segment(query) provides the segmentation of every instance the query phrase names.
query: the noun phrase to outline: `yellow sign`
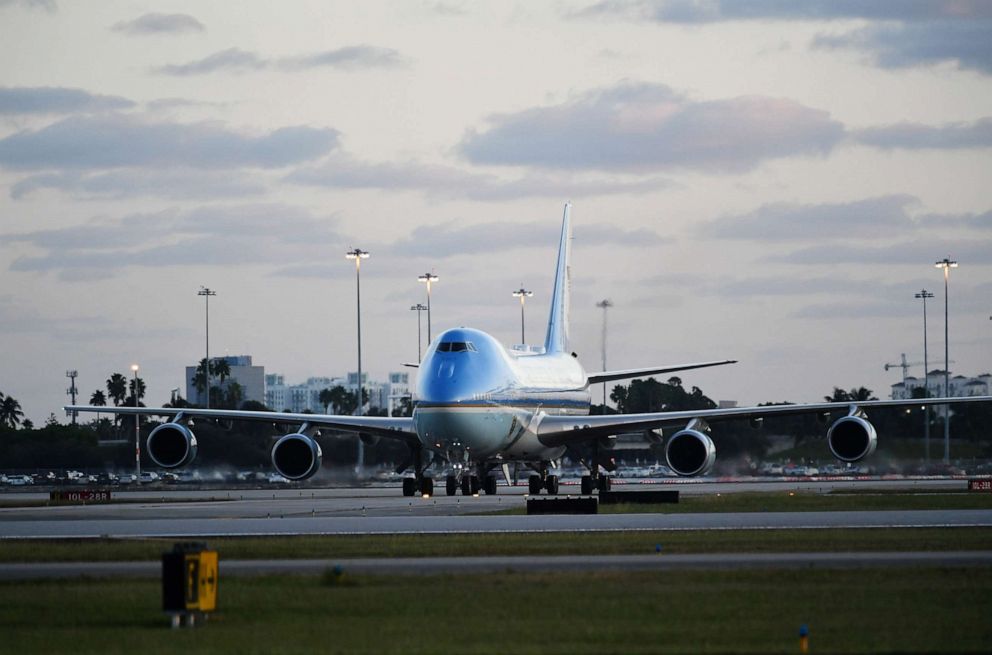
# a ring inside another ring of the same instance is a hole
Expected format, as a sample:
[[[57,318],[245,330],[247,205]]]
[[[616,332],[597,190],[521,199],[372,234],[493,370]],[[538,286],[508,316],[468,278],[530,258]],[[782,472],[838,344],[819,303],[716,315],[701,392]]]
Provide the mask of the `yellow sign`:
[[[191,586],[191,590],[196,596],[196,604],[188,603],[188,608],[204,612],[216,610],[218,579],[218,551],[202,551],[192,557],[188,556],[191,560],[194,556],[197,560],[195,581]],[[193,563],[187,560],[187,567]]]

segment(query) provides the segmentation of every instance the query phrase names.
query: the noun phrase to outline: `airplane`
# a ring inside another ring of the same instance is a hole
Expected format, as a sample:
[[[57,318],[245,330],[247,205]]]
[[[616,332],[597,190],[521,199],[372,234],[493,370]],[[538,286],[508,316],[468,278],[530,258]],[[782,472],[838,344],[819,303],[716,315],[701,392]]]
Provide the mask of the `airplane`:
[[[293,482],[310,478],[319,470],[323,453],[315,437],[321,429],[355,433],[369,446],[383,438],[400,440],[409,447],[409,458],[397,471],[413,471],[403,482],[404,496],[434,494],[434,480],[426,471],[435,461],[447,466],[445,494],[497,494],[497,469],[510,484],[509,464],[516,463],[529,467],[528,489],[531,494],[558,494],[559,478],[551,472],[569,449],[580,448],[587,454],[579,458],[589,472],[581,478],[581,494],[611,489],[610,461],[604,454],[615,445],[617,434],[638,434],[651,443],[664,443],[666,463],[680,477],[704,476],[716,462],[716,449],[710,424],[740,418],[758,425],[767,416],[814,413],[825,419],[837,411],[843,414],[831,424],[825,436],[831,453],[841,462],[859,462],[875,451],[878,436],[864,409],[990,401],[992,396],[805,404],[610,415],[589,415],[592,384],[732,364],[736,359],[587,373],[569,346],[571,203],[564,206],[549,318],[543,348],[508,349],[486,332],[464,326],[445,330],[432,341],[417,368],[416,399],[412,417],[376,417],[211,409],[66,406],[66,411],[166,416],[170,420],[153,429],[145,443],[150,459],[166,470],[185,466],[195,459],[198,443],[189,423],[195,419],[251,420],[299,426],[276,441],[270,453],[274,469]],[[663,430],[678,430],[666,439]]]

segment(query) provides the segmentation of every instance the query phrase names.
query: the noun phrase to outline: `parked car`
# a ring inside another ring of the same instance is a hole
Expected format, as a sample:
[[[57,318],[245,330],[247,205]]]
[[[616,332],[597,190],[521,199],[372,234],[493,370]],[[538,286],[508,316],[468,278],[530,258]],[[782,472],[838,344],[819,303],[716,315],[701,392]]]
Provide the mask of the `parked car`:
[[[34,485],[34,480],[31,476],[27,475],[12,475],[7,477],[7,484],[14,486]]]

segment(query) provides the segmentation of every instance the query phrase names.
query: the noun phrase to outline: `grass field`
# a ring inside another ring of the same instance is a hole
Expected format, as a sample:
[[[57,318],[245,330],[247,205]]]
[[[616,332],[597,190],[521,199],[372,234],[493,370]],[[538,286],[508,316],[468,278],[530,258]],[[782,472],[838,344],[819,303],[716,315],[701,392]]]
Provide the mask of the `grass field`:
[[[659,544],[665,553],[774,552],[812,552],[988,550],[992,541],[992,528],[896,528],[784,530],[648,531],[558,533],[504,533],[425,535],[367,535],[219,538],[208,539],[209,546],[219,551],[222,559],[272,559],[295,558],[332,559],[366,557],[417,557],[525,555],[635,554],[653,552]],[[0,562],[87,561],[117,561],[158,560],[162,552],[170,550],[174,539],[87,540],[0,540]]]
[[[992,648],[992,571],[988,568],[911,568],[870,570],[779,570],[532,574],[515,573],[455,576],[344,578],[344,584],[328,585],[329,576],[221,578],[218,613],[196,630],[170,630],[160,608],[159,581],[92,580],[0,583],[5,602],[0,605],[0,652],[7,653],[332,653],[725,653],[799,653],[798,627],[808,624],[812,653],[915,652],[989,652]]]

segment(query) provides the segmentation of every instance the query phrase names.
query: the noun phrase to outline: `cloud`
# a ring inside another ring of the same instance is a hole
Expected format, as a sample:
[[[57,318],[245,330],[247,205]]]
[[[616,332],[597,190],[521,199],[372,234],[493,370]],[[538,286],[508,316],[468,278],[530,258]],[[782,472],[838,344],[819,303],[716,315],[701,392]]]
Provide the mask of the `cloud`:
[[[912,123],[906,123],[868,128],[851,132],[852,139],[861,144],[883,149],[951,149],[984,148],[992,147],[992,117],[987,117],[971,123],[954,123],[938,127]]]
[[[631,179],[588,179],[581,176],[531,175],[516,179],[506,180],[493,175],[465,171],[451,166],[428,164],[415,161],[370,163],[343,156],[337,156],[315,166],[298,169],[285,177],[285,181],[301,185],[328,188],[406,190],[422,192],[430,196],[451,197],[466,197],[476,200],[509,200],[526,197],[547,197],[570,198],[627,193],[647,193],[670,187],[671,183],[661,178]]]
[[[120,170],[95,174],[85,174],[78,171],[32,175],[17,182],[11,186],[10,197],[20,199],[39,190],[52,189],[84,199],[104,198],[153,197],[177,200],[240,197],[263,194],[266,189],[265,183],[242,172],[233,177],[227,172],[183,169],[157,169],[153,170]]]
[[[92,94],[80,89],[59,87],[0,87],[0,115],[88,113],[128,109],[135,106],[135,103],[123,97]]]
[[[893,239],[881,244],[854,245],[832,244],[828,247],[818,246],[807,247],[790,252],[769,255],[770,260],[783,263],[808,265],[867,264],[901,265],[923,267],[932,267],[934,262],[947,256],[960,262],[961,266],[974,265],[992,265],[992,241],[985,239],[963,238],[955,239],[919,236],[909,239],[897,240]]]
[[[859,30],[840,35],[818,35],[813,42],[813,47],[823,49],[852,49],[864,52],[877,66],[894,69],[951,63],[963,70],[972,70],[987,75],[992,74],[992,19],[969,22],[954,20],[937,21],[923,24],[894,24],[872,25]],[[992,3],[985,3],[986,7],[992,8]]]
[[[854,238],[871,239],[910,235],[925,230],[954,230],[977,231],[992,229],[992,211],[981,214],[942,214],[921,212],[922,202],[912,195],[897,194],[839,203],[805,204],[783,202],[766,204],[748,213],[723,216],[696,227],[696,234],[707,238],[767,241],[790,241],[817,240],[836,241]]]
[[[146,13],[133,20],[118,22],[110,28],[114,31],[120,32],[131,36],[161,34],[174,34],[188,32],[205,32],[205,26],[195,18],[186,14],[174,14]]]
[[[696,231],[701,236],[720,239],[779,240],[832,239],[858,237],[879,237],[912,227],[912,222],[908,210],[919,205],[919,200],[910,195],[890,195],[843,203],[803,204],[782,202],[766,204],[751,212],[721,217],[699,226]]]
[[[30,9],[41,9],[53,13],[57,11],[58,7],[56,0],[0,0],[0,8],[17,5]]]
[[[96,168],[177,166],[202,169],[242,167],[272,168],[302,163],[328,153],[338,145],[338,132],[332,129],[319,129],[302,126],[285,127],[257,136],[235,132],[215,122],[185,124],[170,122],[147,122],[131,116],[115,114],[96,117],[71,117],[35,131],[22,131],[0,140],[0,167],[18,170],[73,169],[80,170]]]
[[[751,0],[744,2],[737,0],[606,0],[592,5],[578,12],[578,16],[596,17],[614,15],[626,18],[659,22],[695,24],[750,20],[819,21],[856,19],[894,21],[926,21],[938,19],[964,20],[992,18],[992,6],[983,0],[910,0],[906,1],[874,0],[841,1],[837,0],[806,0],[799,2],[776,0]]]
[[[511,114],[500,114],[490,117],[490,127],[483,132],[469,131],[458,148],[467,159],[475,164],[526,165],[550,168],[624,170],[692,169],[723,173],[748,171],[766,160],[795,156],[827,155],[844,137],[844,125],[830,118],[827,112],[806,107],[792,100],[751,95],[716,101],[693,101],[663,85],[623,83],[610,88],[589,92],[560,105],[529,109]]]
[[[351,71],[379,68],[395,68],[405,66],[407,62],[396,50],[368,45],[357,45],[322,52],[303,55],[277,58],[267,58],[253,52],[232,48],[214,53],[204,58],[181,64],[171,64],[152,69],[157,73],[175,76],[192,76],[221,72],[242,73],[273,69],[290,72],[295,72],[327,67]]]
[[[318,263],[324,259],[328,247],[340,246],[344,241],[337,229],[335,217],[317,216],[299,208],[278,204],[259,204],[204,207],[188,211],[167,210],[155,213],[133,214],[117,219],[98,218],[76,226],[5,235],[5,245],[26,244],[43,252],[39,254],[22,256],[14,260],[9,270],[21,272],[57,272],[62,280],[73,281],[95,274],[106,276],[127,267],[162,267],[208,265],[272,266],[289,261]]]
[[[380,248],[392,254],[402,256],[428,256],[438,258],[531,248],[547,248],[547,244],[555,242],[559,234],[559,226],[546,221],[526,223],[493,222],[469,225],[461,221],[452,221],[442,224],[416,227],[410,235]],[[590,224],[574,226],[574,243],[578,246],[620,245],[630,247],[650,247],[671,243],[671,239],[662,237],[648,229],[627,230],[613,225]]]
[[[744,2],[735,0],[605,0],[574,13],[572,17],[601,19],[605,17],[673,24],[695,25],[734,21],[795,21],[818,22],[841,20],[863,20],[873,22],[866,27],[840,35],[820,35],[813,40],[813,48],[830,49],[843,48],[863,51],[876,65],[886,68],[904,68],[950,62],[961,68],[992,75],[992,4],[984,0],[863,0],[859,1],[813,0],[786,2],[779,0],[757,0]]]

